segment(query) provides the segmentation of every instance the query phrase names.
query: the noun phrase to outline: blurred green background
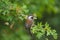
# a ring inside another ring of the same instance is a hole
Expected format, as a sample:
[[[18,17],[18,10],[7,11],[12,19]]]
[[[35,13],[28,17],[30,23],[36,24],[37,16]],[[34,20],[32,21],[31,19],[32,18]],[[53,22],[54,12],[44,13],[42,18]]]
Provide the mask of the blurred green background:
[[[34,14],[35,17],[37,17],[37,19],[35,19],[34,23],[35,21],[35,24],[39,22],[42,22],[44,24],[47,22],[53,30],[54,29],[55,29],[58,35],[58,36],[57,40],[60,40],[60,20],[59,22],[60,18],[60,0],[0,0],[0,40],[30,40],[31,38],[31,37],[27,32],[24,27],[26,27],[24,25],[26,17],[27,16],[30,14]],[[52,38],[48,39],[51,40],[55,40]],[[44,40],[43,38],[42,40]],[[48,40],[47,38],[46,40]],[[36,39],[36,38],[35,37],[35,39]]]

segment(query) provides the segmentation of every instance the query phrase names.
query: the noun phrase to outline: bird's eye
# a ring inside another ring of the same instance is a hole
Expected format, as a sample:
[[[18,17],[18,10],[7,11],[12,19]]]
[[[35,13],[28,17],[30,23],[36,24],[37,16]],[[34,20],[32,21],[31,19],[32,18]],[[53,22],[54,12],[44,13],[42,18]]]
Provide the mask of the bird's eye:
[[[33,19],[33,17],[30,18]]]
[[[28,19],[31,20],[33,19],[33,16],[29,16]]]

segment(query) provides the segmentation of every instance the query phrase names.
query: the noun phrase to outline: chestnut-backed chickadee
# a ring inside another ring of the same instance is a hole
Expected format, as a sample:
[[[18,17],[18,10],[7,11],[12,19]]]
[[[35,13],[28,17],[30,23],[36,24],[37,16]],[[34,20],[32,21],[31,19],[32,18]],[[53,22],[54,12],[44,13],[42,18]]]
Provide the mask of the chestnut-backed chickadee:
[[[33,25],[34,27],[34,16],[33,15],[29,15],[27,18],[25,23],[25,27],[27,31],[31,36],[31,40],[35,40],[35,36],[31,33],[30,29]]]
[[[33,15],[29,15],[26,20],[25,25],[26,30],[30,33],[31,33],[30,31],[30,27],[31,28],[34,21],[34,19]]]

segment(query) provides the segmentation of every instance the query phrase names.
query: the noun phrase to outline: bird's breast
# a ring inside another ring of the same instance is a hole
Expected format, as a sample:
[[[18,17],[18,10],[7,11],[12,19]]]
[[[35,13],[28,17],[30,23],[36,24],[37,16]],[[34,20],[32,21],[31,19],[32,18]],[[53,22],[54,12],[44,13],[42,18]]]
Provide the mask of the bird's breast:
[[[32,25],[32,21],[30,20],[26,20],[26,28],[30,28]]]

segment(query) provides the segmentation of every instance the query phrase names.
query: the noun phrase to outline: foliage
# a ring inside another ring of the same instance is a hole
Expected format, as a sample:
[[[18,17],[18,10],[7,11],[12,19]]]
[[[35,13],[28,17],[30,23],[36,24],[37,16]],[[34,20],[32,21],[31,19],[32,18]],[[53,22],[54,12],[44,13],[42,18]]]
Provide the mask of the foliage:
[[[33,14],[34,16],[37,17],[37,20],[35,22],[41,22],[42,21],[44,24],[47,20],[51,26],[52,25],[52,27],[54,27],[56,29],[57,28],[57,30],[59,32],[58,30],[59,30],[60,27],[59,27],[60,26],[60,14],[59,13],[60,13],[60,0],[0,0],[0,40],[30,40],[30,35],[28,35],[28,33],[25,31],[25,29],[24,29],[24,24],[27,15],[28,16],[29,14]],[[39,30],[41,30],[42,31],[42,33],[39,32],[39,33],[37,31],[38,34],[37,37],[39,37],[40,38],[41,36],[45,34],[45,31],[48,33],[46,34],[47,36],[50,35],[50,34],[53,35],[54,38],[56,38],[56,36],[57,34],[54,33],[57,31],[50,29],[50,27],[48,26],[48,24],[43,25],[39,23],[37,25],[35,25],[37,28],[38,29],[38,27],[41,27],[41,28],[39,28]],[[46,28],[45,29],[42,26],[45,26]],[[35,27],[34,27],[33,30],[36,30],[36,29],[34,29]],[[53,16],[55,16],[54,18]],[[51,32],[48,31],[51,31]],[[55,25],[57,25],[55,26]],[[35,33],[35,31],[34,32]],[[39,34],[39,33],[41,33]],[[40,35],[40,34],[42,34]],[[58,14],[58,15],[57,14]],[[57,15],[57,16],[56,16]],[[58,16],[59,15],[59,16]],[[58,26],[59,25],[59,26]],[[47,27],[46,27],[47,26]],[[48,29],[47,29],[48,28]],[[43,30],[42,30],[43,29]],[[47,30],[46,29],[47,29]],[[51,32],[52,32],[52,33]],[[39,35],[39,36],[38,36]],[[39,37],[40,36],[40,37]]]
[[[57,35],[56,30],[52,30],[50,26],[49,28],[49,24],[45,23],[45,25],[42,25],[42,23],[38,23],[38,24],[31,28],[31,32],[34,34],[36,34],[36,37],[39,39],[44,36],[42,35],[45,35],[45,39],[47,35],[47,39],[49,35],[52,35],[54,39],[57,39]]]

